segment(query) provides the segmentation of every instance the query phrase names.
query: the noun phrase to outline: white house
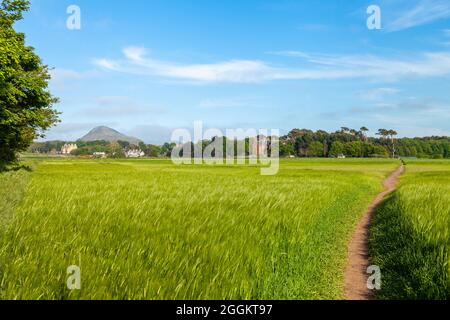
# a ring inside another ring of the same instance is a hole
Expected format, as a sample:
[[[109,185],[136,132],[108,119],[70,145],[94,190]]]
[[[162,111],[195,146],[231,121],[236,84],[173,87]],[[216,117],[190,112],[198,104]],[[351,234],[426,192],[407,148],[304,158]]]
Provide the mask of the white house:
[[[125,156],[128,158],[137,158],[145,156],[145,153],[143,151],[135,149],[136,150],[129,150],[125,152]]]
[[[94,157],[105,158],[106,158],[106,153],[104,152],[94,152],[93,155]]]
[[[70,155],[71,153],[71,151],[78,149],[77,145],[75,144],[65,144],[61,149],[61,154],[66,155]]]

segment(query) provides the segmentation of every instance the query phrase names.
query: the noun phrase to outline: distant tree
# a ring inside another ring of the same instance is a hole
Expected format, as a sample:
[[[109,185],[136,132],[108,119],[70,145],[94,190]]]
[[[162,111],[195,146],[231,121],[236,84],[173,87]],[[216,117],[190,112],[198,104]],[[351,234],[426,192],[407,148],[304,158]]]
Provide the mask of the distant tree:
[[[373,145],[373,147],[372,152],[367,156],[374,157],[389,157],[389,153],[386,148],[380,145]]]
[[[123,153],[123,149],[119,143],[117,142],[111,142],[107,147],[107,153],[111,156],[121,155]]]
[[[122,149],[126,150],[130,148],[130,143],[127,141],[118,140],[117,142],[121,147]]]
[[[344,153],[346,156],[353,157],[363,157],[363,145],[361,141],[352,141],[344,144]]]
[[[146,152],[146,151],[148,147],[145,143],[141,141],[141,142],[138,143],[138,148],[142,151]]]
[[[367,141],[367,134],[369,131],[370,130],[366,127],[364,126],[360,128],[360,130],[361,136],[363,141]]]
[[[309,155],[309,150],[310,142],[311,144],[314,140],[314,132],[311,130],[307,129],[303,129],[298,131],[298,135],[299,134],[296,138],[294,146],[296,152],[299,157],[308,157]]]
[[[396,137],[398,133],[394,130],[390,129],[391,130],[383,129],[379,129],[377,135],[381,136],[383,141],[389,146],[391,153],[392,157],[394,158],[396,153],[395,142],[395,135]]]
[[[329,154],[331,155],[329,156],[337,157],[344,154],[344,145],[343,143],[339,141],[336,141],[332,143]]]
[[[388,135],[388,130],[384,129],[378,129],[378,132],[375,134],[380,136],[384,139],[386,139],[386,138]]]
[[[315,141],[311,143],[309,147],[309,156],[312,157],[323,157],[324,155],[324,145],[323,143],[318,141]]]
[[[293,143],[295,143],[296,139],[302,135],[302,130],[298,129],[294,129],[290,131],[287,136],[291,141]]]
[[[3,0],[0,4],[0,162],[14,162],[18,152],[26,150],[37,137],[43,137],[45,131],[58,122],[58,112],[51,107],[58,101],[48,90],[48,82],[50,75],[47,67],[35,53],[33,48],[25,45],[25,37],[23,33],[16,32],[13,26],[15,22],[22,19],[22,15],[29,7],[29,0]]]
[[[391,143],[391,145],[392,157],[395,158],[396,149],[395,146],[395,137],[399,134],[394,130],[391,129],[387,131],[387,134],[390,139]]]
[[[351,130],[347,127],[341,127],[341,132],[344,133],[349,133],[350,131]]]
[[[150,157],[155,157],[155,158],[160,156],[161,152],[161,147],[160,147],[156,145],[150,145],[152,144],[148,145],[147,146],[146,155]]]
[[[164,143],[164,144],[161,148],[161,156],[166,157],[170,157],[173,149],[175,148],[176,144],[174,143]]]
[[[284,156],[284,157],[288,156],[292,156],[295,155],[294,145],[291,140],[285,139],[288,137],[282,137],[284,138],[280,139],[280,156]]]
[[[85,147],[82,147],[71,151],[71,155],[76,156],[80,156],[91,155],[91,150],[89,148]]]

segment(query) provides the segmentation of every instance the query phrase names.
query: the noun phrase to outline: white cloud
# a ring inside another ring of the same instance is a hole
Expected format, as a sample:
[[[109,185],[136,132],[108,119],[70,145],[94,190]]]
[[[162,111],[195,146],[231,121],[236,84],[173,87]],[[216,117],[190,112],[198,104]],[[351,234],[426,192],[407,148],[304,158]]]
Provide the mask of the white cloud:
[[[82,80],[87,78],[98,77],[99,75],[98,71],[92,70],[82,71],[78,71],[67,69],[60,68],[56,68],[49,71],[51,77],[50,84],[55,86],[59,88],[64,88],[69,84],[73,84],[77,80]]]
[[[433,22],[438,20],[450,17],[450,1],[446,0],[421,0],[412,8],[403,13],[402,15],[390,23],[386,26],[386,30],[390,32],[402,30],[418,26]]]
[[[201,81],[216,82],[257,82],[265,78],[270,73],[270,69],[264,62],[244,60],[236,60],[210,64],[202,64],[182,66],[167,66],[165,70],[162,70],[163,74],[172,77]]]
[[[147,51],[143,48],[139,47],[128,47],[123,50],[124,54],[129,60],[139,63],[144,61],[143,56],[145,56],[146,52]]]
[[[94,62],[94,64],[104,68],[107,69],[117,71],[119,70],[119,67],[114,61],[106,59],[95,59]]]
[[[84,135],[89,130],[99,125],[99,123],[83,123],[71,122],[63,121],[62,123],[58,123],[55,127],[52,127],[49,131],[45,133],[45,138],[38,139],[38,141],[46,141],[57,140],[70,141],[74,141],[78,139]]]
[[[450,136],[450,131],[445,129],[426,127],[422,127],[418,126],[414,127],[408,126],[404,126],[397,129],[398,132],[400,137],[422,137],[429,136],[427,137],[436,136],[440,136],[438,137],[446,136],[446,137]]]
[[[273,66],[266,62],[257,60],[233,60],[203,64],[183,64],[157,60],[147,56],[143,48],[130,47],[124,49],[125,60],[117,60],[99,59],[94,61],[96,65],[109,70],[133,74],[156,76],[174,79],[211,83],[253,83],[278,80],[309,80],[355,78],[368,78],[378,81],[389,81],[396,80],[402,77],[427,77],[442,76],[450,74],[450,52],[443,52],[428,53],[402,58],[385,58],[368,55],[349,55],[345,56],[331,55],[311,55],[301,52],[289,51],[283,52],[303,60],[307,66],[294,68]]]
[[[156,124],[149,124],[147,125],[139,125],[129,130],[125,130],[125,133],[129,135],[138,137],[147,143],[154,144],[162,144],[171,140],[171,134],[176,129]]]
[[[200,102],[198,106],[200,108],[229,108],[250,107],[254,107],[260,105],[257,99],[245,97],[240,97],[230,98],[215,98],[205,99]]]
[[[51,81],[56,84],[61,84],[66,81],[69,80],[78,79],[82,78],[82,74],[79,72],[73,70],[63,69],[53,69],[51,70],[50,71]]]
[[[159,114],[164,112],[167,110],[164,108],[160,108],[142,105],[138,103],[129,97],[125,96],[101,96],[96,98],[92,106],[88,108],[83,109],[81,113],[85,115],[100,117],[133,116],[147,114]]]
[[[312,57],[308,54],[304,52],[300,51],[286,50],[288,51],[283,51],[269,52],[267,53],[271,54],[283,56],[297,58],[308,58]]]
[[[365,91],[358,92],[358,96],[366,100],[378,100],[382,99],[387,96],[393,95],[399,92],[399,90],[395,88],[375,88],[377,89],[373,89]]]

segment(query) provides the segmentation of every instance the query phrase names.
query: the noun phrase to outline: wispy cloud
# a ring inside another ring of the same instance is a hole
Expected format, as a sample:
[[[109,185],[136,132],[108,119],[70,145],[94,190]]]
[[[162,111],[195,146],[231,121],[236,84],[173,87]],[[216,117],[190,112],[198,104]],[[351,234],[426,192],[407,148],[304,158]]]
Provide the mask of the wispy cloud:
[[[384,98],[387,96],[393,95],[399,92],[399,90],[395,88],[378,88],[374,89],[363,91],[358,92],[357,95],[362,98],[366,100],[379,100]]]
[[[50,70],[50,74],[51,78],[50,84],[54,85],[58,87],[63,87],[70,83],[74,82],[75,80],[79,80],[87,78],[94,77],[98,76],[98,72],[94,70],[84,71],[82,72],[69,69],[56,68]]]
[[[256,107],[261,105],[256,99],[247,97],[237,97],[231,98],[227,97],[225,98],[213,98],[205,99],[200,102],[198,106],[200,108],[210,109],[221,108],[229,108]]]
[[[134,127],[129,130],[124,130],[125,133],[129,135],[138,137],[147,143],[160,144],[171,141],[172,132],[176,129],[174,128],[168,127],[155,124],[148,125],[138,125]]]
[[[76,79],[80,79],[83,75],[81,73],[73,70],[63,69],[54,69],[50,70],[50,72],[51,77],[52,81],[57,82],[62,82],[66,80]]]
[[[113,71],[141,75],[157,76],[166,78],[207,83],[255,83],[267,81],[286,80],[314,80],[352,78],[368,78],[379,81],[390,81],[405,77],[428,77],[441,76],[450,74],[450,53],[444,52],[427,53],[403,58],[387,58],[370,55],[349,55],[345,56],[333,55],[306,54],[302,52],[288,51],[283,53],[302,60],[305,66],[301,68],[297,67],[285,67],[273,66],[267,62],[258,60],[233,60],[202,64],[184,64],[159,60],[149,57],[144,48],[129,47],[122,50],[126,58],[121,60],[98,59],[93,62],[98,66]]]
[[[398,31],[414,27],[426,24],[431,23],[438,20],[443,19],[450,17],[450,1],[446,0],[421,0],[411,8],[403,13],[393,21],[387,24],[386,29],[389,33],[390,32]]]
[[[288,57],[297,58],[303,58],[307,59],[311,57],[311,55],[307,53],[302,51],[286,50],[287,51],[282,51],[268,52],[268,54],[270,54]]]
[[[410,97],[410,98],[394,102],[376,102],[371,105],[362,107],[353,107],[334,114],[337,115],[351,115],[360,114],[386,117],[387,115],[391,116],[398,115],[405,118],[410,117],[414,117],[418,122],[418,119],[422,120],[426,118],[433,118],[438,117],[441,119],[449,118],[450,114],[450,105],[448,101],[445,101],[431,97],[421,97],[423,98]]]
[[[164,112],[167,110],[164,108],[152,107],[148,106],[144,106],[138,103],[129,97],[125,96],[102,96],[96,98],[91,107],[83,109],[81,113],[87,115],[97,117],[103,117],[132,116],[145,114],[150,113],[155,114],[159,114]]]
[[[106,59],[94,59],[94,64],[101,67],[112,70],[118,70],[119,68],[119,66],[113,61]]]
[[[85,134],[91,129],[99,125],[105,125],[105,123],[85,122],[76,122],[64,121],[58,124],[54,127],[53,127],[46,133],[46,137],[38,139],[38,141],[62,140],[67,141],[74,141],[81,137]],[[106,125],[112,125],[111,123]]]

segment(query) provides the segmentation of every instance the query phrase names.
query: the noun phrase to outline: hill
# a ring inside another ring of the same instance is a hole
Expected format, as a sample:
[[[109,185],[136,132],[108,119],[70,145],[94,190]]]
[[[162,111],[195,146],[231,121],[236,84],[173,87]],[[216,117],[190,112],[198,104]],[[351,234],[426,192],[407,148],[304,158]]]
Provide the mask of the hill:
[[[97,141],[104,140],[109,142],[118,141],[126,141],[132,144],[138,145],[142,141],[138,138],[127,136],[111,128],[104,126],[100,126],[93,129],[87,134],[78,140],[84,142],[93,141]]]

